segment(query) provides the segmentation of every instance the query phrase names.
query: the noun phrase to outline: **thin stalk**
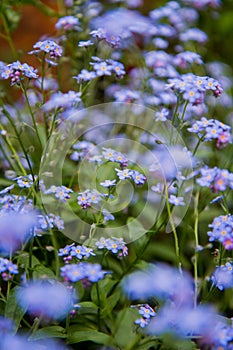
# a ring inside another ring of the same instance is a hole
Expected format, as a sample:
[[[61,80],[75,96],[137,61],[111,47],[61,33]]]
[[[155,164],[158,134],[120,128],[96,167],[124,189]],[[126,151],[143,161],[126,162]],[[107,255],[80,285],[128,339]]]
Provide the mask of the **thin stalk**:
[[[193,155],[194,157],[201,143],[204,139],[204,135],[200,138],[199,139],[197,143],[193,152]]]
[[[195,248],[194,265],[194,283],[195,287],[194,294],[194,306],[196,309],[197,304],[198,290],[198,247],[199,247],[198,230],[199,215],[198,211],[199,193],[200,192],[197,192],[194,202],[194,230],[195,244],[196,250]]]
[[[98,329],[100,332],[101,327],[100,316],[100,294],[98,282],[96,282],[96,286],[97,296],[98,304],[97,319]]]
[[[180,260],[179,243],[178,238],[174,222],[172,216],[170,205],[168,199],[168,188],[169,187],[165,186],[166,204],[166,206],[168,214],[169,221],[171,226],[174,238],[175,247],[175,251],[177,263],[178,268],[181,274],[182,274],[181,259]]]
[[[27,152],[22,141],[19,133],[13,121],[12,121],[11,117],[8,112],[4,109],[3,110],[3,111],[10,123],[13,128],[14,131],[21,147],[27,162],[32,176],[33,177],[33,181],[35,181],[34,175],[31,164],[29,158],[27,154]],[[12,152],[14,152],[14,156],[15,156],[18,162],[19,159],[19,164],[21,164],[21,169],[23,174],[25,175],[27,174],[23,167],[15,150],[12,147]],[[10,141],[8,138],[8,142]],[[10,144],[12,145],[11,142]]]
[[[14,57],[14,60],[17,60],[17,52],[15,48],[14,43],[11,37],[10,31],[8,25],[6,16],[4,12],[1,12],[1,16],[3,25],[6,35],[6,39],[11,49],[13,57]]]
[[[42,149],[43,149],[42,143],[39,135],[38,129],[36,123],[35,117],[30,104],[27,93],[25,86],[21,80],[20,85],[21,87],[25,96],[27,105],[29,110],[29,112],[31,116],[33,125],[38,139]]]

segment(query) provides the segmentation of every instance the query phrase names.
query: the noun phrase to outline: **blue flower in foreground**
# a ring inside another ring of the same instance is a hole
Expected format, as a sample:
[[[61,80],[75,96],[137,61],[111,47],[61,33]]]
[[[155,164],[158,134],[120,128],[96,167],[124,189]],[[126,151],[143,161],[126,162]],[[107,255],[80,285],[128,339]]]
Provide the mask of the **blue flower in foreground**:
[[[182,276],[178,270],[178,269],[162,263],[157,263],[159,264],[149,266],[148,269],[137,271],[125,277],[123,281],[123,289],[130,299],[144,299],[150,297],[155,297],[159,299],[165,300],[169,299],[180,304],[187,304],[192,303],[192,301],[194,290],[193,281],[190,275],[184,272]]]
[[[3,279],[3,280],[7,281],[11,279],[13,275],[18,274],[18,267],[17,265],[12,263],[12,262],[5,258],[5,259],[0,257],[0,272]]]
[[[131,177],[136,185],[142,185],[144,184],[146,180],[146,176],[138,172],[139,171],[132,170],[132,172]]]
[[[0,316],[0,336],[5,335],[3,334],[8,334],[13,333],[15,329],[15,325],[13,321],[13,320],[7,318],[3,316]],[[1,340],[2,342],[2,339]]]
[[[10,335],[5,335],[1,340],[1,350],[10,350],[8,349],[20,350],[69,350],[65,345],[57,341],[46,338],[46,340],[32,341],[30,341],[25,337],[21,335],[12,335],[8,334]]]
[[[20,306],[27,311],[30,315],[40,317],[43,319],[48,320],[48,319],[55,320],[63,319],[69,312],[72,308],[73,304],[72,296],[70,290],[61,283],[54,281],[50,282],[45,280],[37,280],[29,282],[26,286],[20,288],[17,292],[16,296]]]
[[[148,333],[159,336],[160,335],[169,333],[182,338],[186,338],[188,336],[198,336],[202,337],[207,340],[211,343],[214,336],[213,329],[217,323],[217,314],[215,310],[208,305],[200,305],[195,308],[192,306],[181,306],[167,303],[159,309],[156,316],[150,322],[148,329]]]
[[[29,187],[33,186],[34,181],[32,176],[30,173],[29,175],[25,176],[20,176],[14,179],[17,183],[19,187],[24,188],[31,188]],[[34,179],[37,179],[37,175],[36,177]]]
[[[33,229],[36,222],[36,215],[34,212],[30,212],[27,214],[21,213],[11,212],[4,215],[0,217],[0,252],[4,255],[9,255],[13,253],[18,249],[20,249],[23,243],[24,243],[33,236]]]
[[[120,170],[116,168],[117,175],[120,180],[131,179],[133,172],[131,169],[128,169]]]

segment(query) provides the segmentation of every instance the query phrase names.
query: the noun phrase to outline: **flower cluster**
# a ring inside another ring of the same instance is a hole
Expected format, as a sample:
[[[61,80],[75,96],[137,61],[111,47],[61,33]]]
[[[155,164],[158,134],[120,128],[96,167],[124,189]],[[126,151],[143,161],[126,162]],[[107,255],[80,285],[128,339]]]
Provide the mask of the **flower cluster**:
[[[36,42],[32,47],[36,49],[31,51],[30,50],[29,54],[37,54],[40,52],[49,53],[51,59],[53,59],[62,56],[63,51],[60,45],[58,45],[54,40],[46,39],[48,40],[44,40]]]
[[[26,77],[30,79],[34,79],[38,78],[37,71],[37,70],[25,63],[22,64],[20,61],[16,61],[6,66],[1,72],[0,78],[3,79],[11,79],[11,85],[18,84],[19,84],[23,77]]]
[[[5,258],[1,258],[0,256],[0,272],[3,280],[6,281],[10,280],[12,277],[12,275],[18,274],[18,266],[15,264],[14,264],[9,260]]]
[[[201,177],[197,178],[196,183],[203,187],[208,187],[215,193],[219,192],[220,191],[225,191],[228,187],[232,189],[233,187],[233,181],[232,183],[233,178],[233,174],[227,170],[218,168],[219,167],[210,168],[207,166],[205,166],[200,169],[200,173]]]
[[[95,244],[98,248],[99,249],[106,249],[114,254],[118,254],[119,257],[124,256],[126,256],[128,253],[128,249],[123,239],[121,238],[114,238],[116,237],[111,238],[107,238],[101,237]]]
[[[41,233],[45,232],[52,229],[53,228],[55,228],[59,230],[63,230],[64,228],[64,222],[61,218],[60,216],[57,216],[52,213],[50,213],[46,215],[38,214],[37,217],[37,222],[34,228],[34,234],[37,235],[41,235]]]
[[[200,121],[197,121],[193,123],[191,127],[187,129],[189,132],[198,134],[199,137],[203,137],[204,141],[207,141],[216,140],[216,144],[217,148],[222,148],[227,145],[227,144],[232,142],[231,129],[231,127],[217,120],[213,119],[208,119],[204,117],[202,117]]]
[[[80,28],[80,22],[78,18],[73,16],[66,16],[59,18],[59,19],[55,25],[55,28],[58,30],[64,29],[66,31],[72,29],[79,30]]]
[[[80,73],[76,76],[72,77],[77,80],[78,84],[84,81],[89,81],[97,77],[104,76],[111,76],[113,72],[118,78],[122,78],[126,73],[124,67],[124,65],[120,62],[113,60],[114,59],[103,60],[97,57],[92,56],[93,62],[90,62],[90,64],[93,68],[93,71],[87,71],[86,69],[82,69]]]
[[[42,107],[45,112],[48,112],[54,109],[59,108],[68,108],[76,106],[79,106],[81,103],[81,93],[70,90],[67,93],[57,92],[51,95],[50,99]]]
[[[94,204],[100,203],[101,199],[105,195],[96,190],[92,190],[88,189],[83,192],[80,192],[77,198],[79,206],[80,204],[82,208],[82,209],[86,209],[91,206],[92,202]]]
[[[209,226],[212,230],[207,233],[209,237],[210,242],[214,241],[218,240],[217,241],[221,242],[226,250],[232,250],[233,248],[233,216],[229,214],[227,215],[223,215],[216,217],[213,221]]]
[[[132,305],[131,308],[138,308],[138,312],[141,317],[140,318],[140,319],[135,320],[135,324],[139,325],[142,328],[144,328],[149,325],[151,317],[152,317],[156,316],[156,312],[154,311],[152,307],[147,304],[141,304],[143,305],[138,305],[136,306]]]
[[[64,279],[66,281],[72,282],[76,282],[81,280],[89,282],[97,282],[102,279],[103,279],[105,275],[110,272],[102,270],[102,268],[100,264],[96,263],[92,264],[93,263],[81,262],[77,264],[68,264],[61,268],[61,275]]]
[[[222,290],[228,288],[232,288],[233,286],[233,266],[232,262],[227,262],[225,265],[217,266],[215,270],[211,276],[211,280],[214,285],[220,290]]]
[[[67,245],[63,248],[60,248],[58,254],[59,256],[63,256],[64,258],[62,259],[66,262],[67,262],[71,261],[74,258],[81,260],[84,258],[88,258],[91,256],[95,256],[93,249],[90,248],[83,245],[82,246],[78,245],[77,246],[73,244],[69,245]]]
[[[46,194],[54,194],[55,197],[61,201],[65,203],[67,199],[71,198],[70,197],[70,193],[74,192],[73,191],[73,190],[63,185],[59,186],[52,185],[47,189],[43,191],[45,195]]]
[[[204,94],[208,91],[212,91],[214,96],[216,97],[220,96],[223,90],[220,82],[215,79],[211,78],[207,76],[197,76],[191,73],[190,73],[179,76],[179,78],[174,78],[168,79],[168,87],[172,88],[177,94],[181,94],[183,99],[193,104],[193,105],[197,105],[202,103],[204,98]]]

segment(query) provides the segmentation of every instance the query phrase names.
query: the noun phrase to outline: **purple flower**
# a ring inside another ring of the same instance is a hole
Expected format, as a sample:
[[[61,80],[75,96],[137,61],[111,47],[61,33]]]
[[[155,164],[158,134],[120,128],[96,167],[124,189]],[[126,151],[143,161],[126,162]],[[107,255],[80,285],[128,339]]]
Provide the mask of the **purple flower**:
[[[111,65],[109,65],[104,61],[100,62],[98,62],[93,64],[93,67],[97,76],[102,76],[106,75],[110,76],[111,74],[112,69]]]
[[[207,233],[209,237],[209,241],[211,242],[217,240],[222,243],[226,250],[232,250],[233,248],[233,216],[229,214],[229,215],[220,216],[215,218],[211,224],[209,226],[212,230]]]
[[[23,309],[27,309],[28,313],[33,316],[41,317],[46,320],[47,319],[56,320],[63,319],[69,312],[73,304],[71,292],[61,283],[54,281],[51,283],[45,280],[38,280],[29,282],[25,287],[20,288],[17,292],[17,299],[20,305]]]

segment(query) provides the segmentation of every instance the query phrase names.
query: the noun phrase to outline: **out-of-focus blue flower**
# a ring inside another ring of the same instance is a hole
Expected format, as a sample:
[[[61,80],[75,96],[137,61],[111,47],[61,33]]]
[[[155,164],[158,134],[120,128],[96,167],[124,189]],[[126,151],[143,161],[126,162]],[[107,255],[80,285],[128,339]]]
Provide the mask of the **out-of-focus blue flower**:
[[[228,288],[232,288],[233,286],[233,267],[232,263],[228,262],[225,265],[217,266],[211,277],[211,280],[214,285],[216,285],[217,288],[221,290]]]
[[[66,16],[59,18],[58,22],[55,24],[55,28],[58,30],[62,29],[67,30],[72,29],[81,30],[80,26],[80,22],[78,18],[73,16]]]
[[[104,208],[102,212],[104,220],[105,221],[111,221],[115,220],[114,214],[113,216],[109,211],[108,211],[105,209]]]
[[[180,40],[184,42],[190,41],[194,41],[202,44],[206,42],[208,39],[206,33],[201,30],[197,28],[190,28],[180,34],[179,37]]]
[[[154,335],[158,335],[170,333],[176,336],[184,338],[188,336],[199,336],[209,340],[210,344],[214,336],[213,329],[217,322],[217,314],[215,310],[211,307],[207,305],[203,306],[197,306],[195,309],[191,306],[187,307],[181,307],[167,303],[159,309],[156,316],[151,321],[148,327],[148,332]]]
[[[103,279],[106,273],[109,273],[106,271],[102,270],[102,269],[101,265],[97,264],[93,264],[85,262],[82,262],[78,264],[68,264],[61,268],[61,275],[66,281],[75,282],[86,279],[91,282],[97,282],[102,279]]]
[[[49,339],[36,341],[29,341],[26,337],[19,335],[12,335],[8,334],[10,335],[5,335],[1,340],[1,350],[10,350],[8,349],[20,350],[69,350],[65,345],[57,341]]]
[[[0,335],[1,337],[5,335],[5,334],[9,334],[14,332],[15,328],[15,326],[14,321],[10,319],[3,316],[0,316]]]
[[[80,105],[81,101],[81,93],[70,90],[68,93],[64,93],[60,92],[60,91],[51,95],[50,100],[47,101],[42,107],[45,112],[48,112],[56,108],[67,108],[76,106]]]
[[[78,46],[79,47],[86,47],[94,45],[94,43],[90,40],[86,40],[88,41],[79,41]]]
[[[192,304],[194,290],[192,277],[185,273],[182,276],[178,270],[178,269],[165,264],[159,263],[158,264],[151,266],[143,271],[138,271],[131,274],[126,277],[123,281],[122,285],[125,292],[130,299],[144,299],[150,297],[155,297],[159,299],[165,300],[169,299],[179,304]]]
[[[177,197],[173,195],[170,195],[168,199],[169,203],[174,205],[177,206],[183,206],[185,205],[184,198],[182,197]]]
[[[166,121],[167,119],[168,114],[169,116],[169,110],[165,108],[160,109],[162,110],[156,112],[155,115],[156,118],[154,119],[157,121]]]
[[[0,252],[4,255],[9,255],[13,253],[18,249],[20,249],[23,243],[24,243],[33,236],[33,229],[36,222],[36,215],[34,212],[24,213],[9,212],[0,217]]]
[[[116,180],[115,179],[113,180],[105,180],[104,182],[100,182],[100,185],[106,188],[108,188],[116,185]]]
[[[17,291],[17,299],[21,307],[28,310],[27,311],[30,315],[40,317],[46,320],[48,319],[55,320],[63,319],[69,312],[72,308],[73,304],[73,298],[70,290],[61,283],[56,281],[36,280],[30,282],[25,286],[21,288]]]

